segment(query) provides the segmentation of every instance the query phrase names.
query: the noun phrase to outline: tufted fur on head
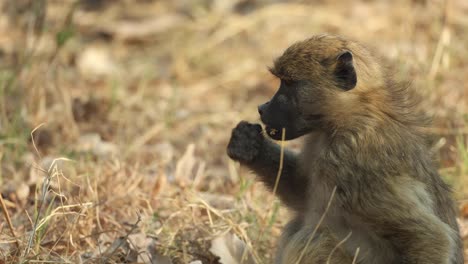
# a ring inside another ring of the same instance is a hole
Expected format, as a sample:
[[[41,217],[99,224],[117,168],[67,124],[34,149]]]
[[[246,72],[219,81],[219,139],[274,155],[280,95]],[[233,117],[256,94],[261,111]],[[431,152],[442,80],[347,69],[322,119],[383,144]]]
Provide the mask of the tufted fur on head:
[[[410,87],[409,83],[396,82],[390,69],[382,64],[381,60],[375,56],[364,47],[356,42],[335,35],[321,34],[291,45],[280,57],[275,60],[274,65],[270,70],[273,74],[282,80],[299,80],[310,81],[311,89],[303,89],[301,96],[308,100],[318,101],[322,103],[330,129],[341,128],[349,128],[361,124],[371,113],[378,120],[382,122],[389,120],[400,123],[421,132],[428,125],[429,120],[419,107],[421,97]],[[349,54],[346,59],[352,70],[343,74],[354,74],[355,78],[340,78],[337,68],[342,68],[340,57],[344,54]],[[348,82],[355,85],[351,87],[347,86]]]

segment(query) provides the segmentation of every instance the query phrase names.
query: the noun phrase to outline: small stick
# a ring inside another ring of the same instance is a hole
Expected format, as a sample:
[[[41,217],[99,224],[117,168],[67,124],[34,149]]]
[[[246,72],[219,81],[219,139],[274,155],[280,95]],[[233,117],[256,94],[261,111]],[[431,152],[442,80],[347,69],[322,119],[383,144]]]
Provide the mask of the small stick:
[[[4,215],[7,221],[8,226],[14,238],[15,238],[15,242],[18,248],[20,247],[20,245],[15,233],[14,228],[12,224],[12,222],[5,204],[1,194],[0,195],[0,201],[3,212]]]
[[[359,246],[356,250],[356,252],[354,256],[354,258],[352,264],[358,263],[357,262],[357,258],[360,251],[360,250]]]
[[[285,128],[282,128],[282,133],[280,153],[280,160],[279,167],[276,178],[275,184],[273,190],[273,195],[277,194],[276,193],[279,182],[283,168],[284,158],[284,151],[285,135],[286,133]]]
[[[337,244],[332,250],[329,255],[327,260],[327,264],[331,264],[330,263],[332,256],[336,250],[350,238],[352,234],[352,231],[350,231],[346,237],[338,243]]]

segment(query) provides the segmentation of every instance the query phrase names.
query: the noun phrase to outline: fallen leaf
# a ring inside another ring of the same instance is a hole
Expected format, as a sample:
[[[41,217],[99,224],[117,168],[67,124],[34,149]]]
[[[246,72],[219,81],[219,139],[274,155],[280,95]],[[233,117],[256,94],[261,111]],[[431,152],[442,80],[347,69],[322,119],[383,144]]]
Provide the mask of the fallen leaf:
[[[83,152],[91,152],[97,156],[104,157],[111,156],[116,154],[118,150],[116,145],[110,142],[103,141],[99,134],[93,133],[89,133],[91,134],[86,134],[82,136],[78,139],[77,150]]]
[[[100,46],[91,46],[84,49],[80,54],[77,60],[77,65],[80,72],[83,76],[90,79],[94,79],[105,76],[110,76],[114,75],[118,73],[118,68],[116,64],[112,58],[109,51],[105,48]]]
[[[163,190],[167,183],[166,176],[162,174],[158,175],[153,186],[151,193],[151,197],[155,197]]]
[[[176,182],[182,186],[185,186],[189,181],[193,174],[195,166],[196,166],[197,162],[194,155],[195,148],[195,144],[189,144],[184,154],[181,159],[177,162],[176,169],[174,177],[175,177]]]
[[[30,193],[30,189],[28,185],[25,183],[20,183],[16,190],[16,194],[17,198],[21,203],[23,205],[25,205],[28,199]]]
[[[136,251],[141,253],[138,256],[138,263],[152,263],[150,254],[143,252],[146,252],[146,248],[151,245],[153,239],[148,237],[143,233],[139,232],[141,233],[137,233],[129,235],[128,238],[131,247]]]
[[[255,263],[251,254],[248,250],[246,244],[241,240],[234,234],[227,233],[227,234],[218,237],[213,240],[211,245],[210,252],[219,257],[220,257],[220,263],[225,264],[246,264]]]

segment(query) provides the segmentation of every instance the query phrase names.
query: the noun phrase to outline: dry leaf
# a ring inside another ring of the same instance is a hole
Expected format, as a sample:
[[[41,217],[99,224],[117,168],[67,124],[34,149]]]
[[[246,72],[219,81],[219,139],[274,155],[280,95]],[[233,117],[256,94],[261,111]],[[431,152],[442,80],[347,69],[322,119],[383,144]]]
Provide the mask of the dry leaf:
[[[166,185],[167,181],[166,176],[163,174],[159,174],[156,179],[151,192],[151,197],[155,197],[163,190]]]
[[[195,145],[192,143],[193,144],[189,144],[184,154],[181,159],[177,162],[175,174],[175,179],[179,184],[184,185],[188,182],[189,182],[191,177],[192,177],[194,169],[197,163],[194,154],[195,149]]]
[[[21,203],[23,205],[26,203],[30,193],[30,189],[28,185],[24,183],[20,183],[16,190],[16,195],[18,199]]]
[[[251,254],[248,250],[246,244],[241,240],[234,234],[227,233],[227,234],[218,237],[213,240],[211,245],[210,252],[219,257],[220,257],[220,263],[225,264],[248,264],[255,263]],[[247,250],[247,252],[244,251]]]
[[[82,136],[78,139],[77,150],[83,152],[90,152],[96,155],[96,156],[105,157],[111,156],[116,154],[118,150],[116,145],[112,143],[108,142],[102,140],[99,134],[93,133],[89,133],[91,134],[86,134]]]
[[[153,240],[153,239],[148,237],[143,233],[139,232],[141,233],[130,234],[128,237],[130,244],[133,249],[138,252],[145,252],[147,247],[151,245]],[[151,263],[151,258],[150,254],[144,253],[140,253],[138,256],[138,263]]]
[[[118,73],[118,68],[116,64],[111,57],[110,53],[106,48],[98,46],[90,46],[82,51],[79,56],[77,61],[77,65],[82,75],[91,79],[104,76],[110,76],[114,75]]]

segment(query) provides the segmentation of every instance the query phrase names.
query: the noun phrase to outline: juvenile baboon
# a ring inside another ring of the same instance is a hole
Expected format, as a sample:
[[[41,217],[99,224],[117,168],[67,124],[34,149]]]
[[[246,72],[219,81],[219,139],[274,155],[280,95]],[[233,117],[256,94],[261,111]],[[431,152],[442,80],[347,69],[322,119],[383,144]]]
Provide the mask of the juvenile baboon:
[[[279,243],[275,263],[351,263],[359,250],[355,263],[458,264],[463,263],[462,246],[455,216],[456,212],[449,187],[441,180],[434,164],[424,131],[427,124],[425,116],[418,109],[418,98],[410,86],[393,80],[387,68],[381,66],[375,56],[361,45],[338,36],[320,35],[292,45],[274,63],[271,72],[281,80],[279,89],[272,99],[258,108],[266,133],[274,140],[281,140],[281,132],[284,127],[286,140],[307,136],[301,153],[297,155],[287,150],[284,154],[282,173],[276,194],[294,213],[294,217],[285,228]],[[264,136],[260,125],[242,121],[233,129],[227,152],[230,157],[253,170],[271,190],[275,183],[280,157],[280,147]],[[322,215],[324,218],[314,236],[310,238]],[[331,205],[325,214],[331,196]]]

